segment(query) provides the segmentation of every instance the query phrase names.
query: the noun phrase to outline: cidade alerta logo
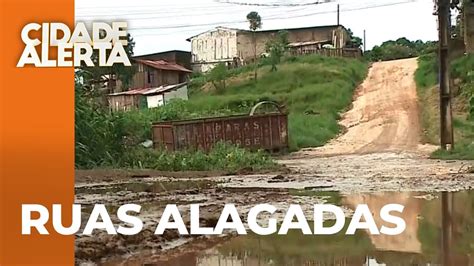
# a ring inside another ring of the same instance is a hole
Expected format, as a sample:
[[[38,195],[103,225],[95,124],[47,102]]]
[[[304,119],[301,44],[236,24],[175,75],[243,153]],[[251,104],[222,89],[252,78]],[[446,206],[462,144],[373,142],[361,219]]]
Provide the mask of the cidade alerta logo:
[[[25,45],[24,50],[17,64],[17,67],[23,67],[26,65],[32,65],[36,67],[77,67],[83,64],[90,66],[111,66],[117,63],[121,63],[127,66],[131,65],[130,61],[124,48],[128,44],[126,28],[127,28],[127,22],[113,22],[109,24],[102,22],[98,22],[92,23],[92,29],[89,33],[85,23],[79,22],[72,31],[66,24],[53,22],[51,23],[29,23],[22,29],[21,38]],[[56,56],[49,53],[53,50],[57,52]],[[97,57],[93,55],[95,49]],[[40,44],[42,49],[37,49]],[[49,49],[54,47],[58,49]]]

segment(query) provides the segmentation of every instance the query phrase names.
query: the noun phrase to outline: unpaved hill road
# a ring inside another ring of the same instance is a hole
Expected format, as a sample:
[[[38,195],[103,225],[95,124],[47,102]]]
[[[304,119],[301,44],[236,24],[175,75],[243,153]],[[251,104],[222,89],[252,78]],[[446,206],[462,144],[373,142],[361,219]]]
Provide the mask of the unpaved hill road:
[[[365,81],[357,88],[352,109],[344,114],[340,124],[347,129],[345,133],[322,148],[306,150],[302,153],[312,153],[325,156],[330,155],[355,153],[360,154],[379,152],[409,152],[426,154],[434,150],[432,145],[421,145],[420,140],[421,131],[415,81],[414,74],[417,68],[417,58],[374,63]]]
[[[280,162],[299,174],[317,174],[321,176],[336,177],[384,177],[401,178],[437,176],[450,176],[464,171],[470,167],[471,162],[452,161],[446,162],[427,159],[428,155],[437,148],[432,145],[422,145],[421,140],[421,130],[414,74],[417,68],[417,58],[374,63],[371,68],[365,81],[356,90],[352,108],[344,114],[340,124],[345,127],[346,131],[323,147],[306,149],[295,153]]]

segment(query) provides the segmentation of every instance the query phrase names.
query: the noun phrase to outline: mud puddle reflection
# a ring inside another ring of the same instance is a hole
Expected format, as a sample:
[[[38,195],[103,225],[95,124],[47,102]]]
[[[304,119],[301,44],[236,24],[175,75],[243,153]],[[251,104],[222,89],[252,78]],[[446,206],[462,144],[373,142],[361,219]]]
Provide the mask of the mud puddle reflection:
[[[174,250],[167,251],[160,254],[144,253],[132,254],[126,258],[111,258],[98,264],[105,265],[162,265],[169,266],[188,265],[192,266],[251,265],[406,265],[474,265],[474,191],[467,191],[451,193],[395,192],[359,194],[342,194],[338,192],[313,192],[290,190],[288,195],[298,197],[323,197],[325,201],[352,209],[358,204],[367,204],[371,210],[379,210],[384,205],[390,203],[404,204],[405,210],[402,216],[407,226],[405,232],[397,236],[371,235],[364,231],[358,230],[354,236],[345,235],[343,229],[340,234],[329,236],[312,236],[304,235],[299,231],[292,230],[286,235],[259,236],[252,234],[245,236],[229,236],[221,238],[206,238],[196,239]],[[379,217],[378,213],[373,213],[377,224],[383,224]]]

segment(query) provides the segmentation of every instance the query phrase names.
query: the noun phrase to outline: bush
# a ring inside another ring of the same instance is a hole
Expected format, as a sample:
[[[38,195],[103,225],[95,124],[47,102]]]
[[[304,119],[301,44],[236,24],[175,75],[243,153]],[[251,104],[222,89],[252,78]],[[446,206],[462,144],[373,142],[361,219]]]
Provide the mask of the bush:
[[[438,65],[437,54],[433,53],[421,55],[418,59],[418,68],[415,73],[415,81],[419,88],[428,88],[432,87],[438,83]]]
[[[452,159],[474,159],[474,124],[472,120],[474,113],[474,55],[467,55],[453,61],[451,65],[451,78],[457,81],[459,88],[458,92],[454,95],[454,102],[453,122],[455,137],[455,149],[451,151],[446,151],[438,150],[431,156],[435,158]],[[422,120],[425,133],[428,141],[436,144],[439,137],[439,129],[438,124],[439,120],[438,95],[438,91],[431,88],[438,83],[438,63],[436,53],[431,53],[420,56],[419,61],[419,66],[416,72],[415,77],[418,89],[418,94],[421,104]]]
[[[436,48],[436,42],[424,42],[420,40],[415,41],[411,41],[405,38],[400,38],[396,40],[387,41],[383,43],[379,46],[374,46],[371,51],[366,52],[365,56],[368,60],[373,61],[383,61],[399,59],[410,58],[414,57],[428,53],[434,52]]]
[[[223,170],[232,172],[244,169],[256,170],[276,168],[276,164],[268,154],[262,151],[258,151],[254,152],[225,143],[217,143],[209,153],[194,150],[170,152],[165,150],[157,150],[147,149],[140,147],[129,148],[118,160],[116,165],[111,166],[116,167],[148,169],[155,169],[165,171],[198,171]]]
[[[75,135],[76,139],[75,148],[76,155],[75,160],[76,168],[112,167],[117,168],[142,168],[172,171],[197,170],[217,170],[236,171],[243,168],[256,170],[276,167],[270,156],[262,151],[253,152],[220,142],[207,154],[200,151],[190,151],[170,152],[163,150],[152,150],[141,147],[139,143],[151,138],[151,126],[153,122],[188,118],[202,115],[190,112],[186,102],[181,100],[172,101],[167,105],[157,108],[123,112],[110,113],[93,100],[85,96],[81,88],[77,85],[75,116]]]

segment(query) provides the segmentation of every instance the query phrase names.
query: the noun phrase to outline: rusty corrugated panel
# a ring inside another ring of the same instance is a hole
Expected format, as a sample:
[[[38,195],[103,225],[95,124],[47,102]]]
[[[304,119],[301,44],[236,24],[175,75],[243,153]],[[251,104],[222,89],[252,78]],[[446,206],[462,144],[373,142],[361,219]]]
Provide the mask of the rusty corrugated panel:
[[[175,63],[171,63],[163,60],[148,60],[136,59],[137,62],[150,66],[156,69],[164,70],[177,71],[181,72],[192,73],[192,71],[182,66]]]
[[[206,151],[210,150],[215,143],[222,141],[229,142],[238,146],[250,149],[283,150],[288,148],[288,123],[287,114],[283,113],[272,113],[268,114],[232,116],[168,122],[153,124],[153,140],[155,148],[163,147],[169,150],[178,150],[197,149]]]

